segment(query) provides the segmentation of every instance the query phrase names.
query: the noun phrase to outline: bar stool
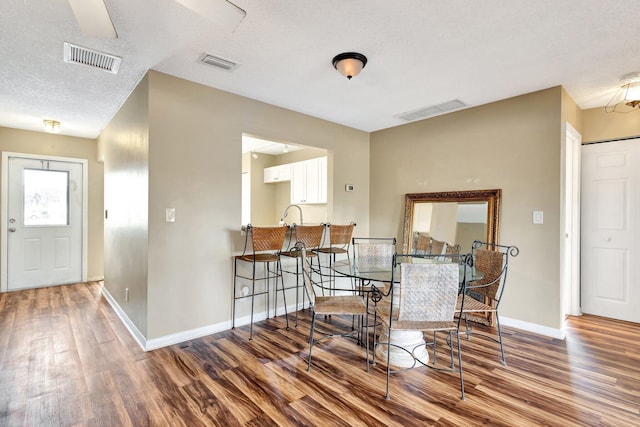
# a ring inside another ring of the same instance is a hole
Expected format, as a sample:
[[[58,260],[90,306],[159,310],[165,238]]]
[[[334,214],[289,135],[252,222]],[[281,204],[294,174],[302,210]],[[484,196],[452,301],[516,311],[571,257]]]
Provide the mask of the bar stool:
[[[326,226],[329,230],[329,242],[327,246],[323,246],[315,250],[318,254],[324,254],[328,255],[329,266],[330,288],[332,288],[331,284],[335,284],[335,273],[331,268],[336,261],[336,255],[346,254],[348,261],[350,257],[349,251],[354,227],[357,225],[352,221],[350,224],[344,225],[333,224],[327,223]]]
[[[280,257],[288,226],[272,227],[254,227],[249,224],[246,228],[245,246],[242,255],[235,256],[234,263],[234,298],[232,322],[232,328],[235,328],[236,304],[239,299],[251,298],[250,339],[252,341],[254,309],[254,296],[265,295],[266,302],[265,309],[267,317],[269,319],[269,282],[274,281],[275,300],[277,305],[277,281],[281,281],[285,311],[286,327],[289,328],[283,278]],[[251,290],[247,293],[241,292],[241,296],[237,295],[238,288],[237,279],[247,280],[252,283]],[[251,276],[245,275],[238,271],[239,262],[251,264]],[[258,263],[263,266],[263,273],[258,276],[256,270]],[[265,287],[256,291],[256,282],[265,282]],[[251,239],[251,251],[247,250],[249,235]]]
[[[315,251],[320,247],[324,233],[324,225],[311,226],[297,225],[293,224],[294,234],[294,239],[293,244],[302,243],[308,250],[305,252],[310,264],[313,268],[313,259],[319,259]],[[288,250],[280,254],[283,256],[290,257],[296,259],[295,268],[295,272],[284,270],[284,272],[296,275],[296,282],[295,286],[296,291],[296,312],[295,325],[298,326],[298,312],[300,280],[300,276],[303,271],[299,262],[303,252],[293,246]],[[303,310],[304,308],[304,292],[303,294]],[[322,281],[322,275],[319,280]],[[304,280],[301,285],[304,286]],[[294,287],[284,288],[291,289]],[[318,267],[319,269],[319,260]],[[276,307],[277,309],[277,300]]]

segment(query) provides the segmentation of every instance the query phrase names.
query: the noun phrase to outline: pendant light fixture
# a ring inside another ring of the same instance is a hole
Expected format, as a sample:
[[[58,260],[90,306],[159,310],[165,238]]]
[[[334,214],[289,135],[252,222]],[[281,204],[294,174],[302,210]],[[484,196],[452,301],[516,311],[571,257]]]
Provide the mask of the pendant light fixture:
[[[616,92],[609,102],[605,107],[605,111],[608,112],[627,113],[633,111],[638,111],[640,108],[640,72],[634,72],[622,76],[621,83],[624,83]]]
[[[359,74],[360,72],[365,66],[367,62],[367,58],[362,54],[355,52],[346,52],[335,56],[332,61],[333,65],[341,74],[349,79]]]

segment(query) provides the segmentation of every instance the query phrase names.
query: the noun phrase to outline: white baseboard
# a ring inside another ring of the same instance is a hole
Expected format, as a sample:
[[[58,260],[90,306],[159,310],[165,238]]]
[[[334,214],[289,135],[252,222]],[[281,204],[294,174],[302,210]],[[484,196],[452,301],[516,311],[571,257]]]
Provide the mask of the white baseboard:
[[[147,341],[145,350],[148,351],[176,344],[227,330],[231,328],[231,321],[226,321],[220,323],[167,335],[157,338],[151,339]]]
[[[102,286],[102,293],[122,322],[136,341],[144,351],[148,351],[176,344],[231,329],[232,321],[230,320],[206,326],[147,340],[137,328],[104,286]],[[250,315],[236,318],[235,325],[242,326],[250,324],[251,319]],[[266,319],[267,315],[265,311],[254,313],[253,321],[258,322]],[[295,313],[296,309],[295,304],[287,307],[288,313]],[[284,315],[285,312],[283,307],[279,307],[276,315]]]
[[[91,282],[95,282],[102,281],[104,280],[104,276],[92,276],[87,278],[87,281]]]
[[[144,351],[148,351],[176,344],[231,329],[232,321],[230,320],[202,327],[176,333],[153,339],[147,340],[137,328],[104,286],[102,286],[102,293],[120,319],[136,341]],[[500,316],[501,325],[515,328],[534,333],[559,339],[565,339],[566,335],[564,328],[560,329],[553,328],[519,320]],[[236,318],[235,323],[236,326],[242,326],[250,324],[251,320],[250,314],[245,316]],[[267,319],[267,313],[263,311],[255,313],[252,321],[257,322]],[[297,306],[295,304],[287,306],[287,312],[293,313],[302,308],[302,305]],[[277,316],[282,316],[285,312],[283,307],[279,307],[276,313]]]
[[[559,339],[565,339],[566,335],[564,328],[558,329],[519,320],[500,316],[500,322],[502,326],[506,326],[515,328],[534,333]]]
[[[143,335],[138,329],[128,316],[122,309],[117,302],[111,295],[108,291],[105,286],[101,286],[101,290],[104,297],[114,310],[116,314],[142,349],[146,351],[146,339]]]

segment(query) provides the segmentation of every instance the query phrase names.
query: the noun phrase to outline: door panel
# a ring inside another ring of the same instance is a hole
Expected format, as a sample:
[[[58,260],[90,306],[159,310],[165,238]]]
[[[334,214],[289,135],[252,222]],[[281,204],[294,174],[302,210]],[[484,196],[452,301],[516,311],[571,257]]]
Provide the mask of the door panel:
[[[83,163],[15,157],[8,157],[7,234],[7,283],[10,290],[78,282],[82,280],[83,182]]]
[[[586,313],[635,322],[640,322],[640,268],[637,262],[632,262],[638,255],[638,227],[640,208],[640,139],[588,145],[583,147],[582,216],[582,282],[581,295],[582,311]]]

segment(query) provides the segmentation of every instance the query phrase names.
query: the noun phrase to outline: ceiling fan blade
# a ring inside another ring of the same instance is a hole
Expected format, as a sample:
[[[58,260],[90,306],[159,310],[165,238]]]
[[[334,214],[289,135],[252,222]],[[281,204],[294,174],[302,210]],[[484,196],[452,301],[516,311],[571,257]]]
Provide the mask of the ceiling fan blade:
[[[206,18],[216,24],[222,27],[229,32],[234,32],[235,30],[246,16],[246,11],[245,11],[229,1],[225,0],[175,0],[180,4],[194,12]]]
[[[117,38],[117,34],[103,0],[68,0],[78,23],[82,31],[85,35],[103,38]]]

